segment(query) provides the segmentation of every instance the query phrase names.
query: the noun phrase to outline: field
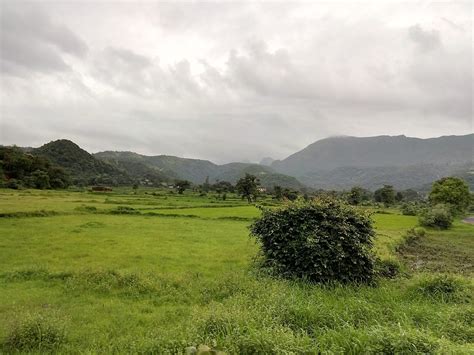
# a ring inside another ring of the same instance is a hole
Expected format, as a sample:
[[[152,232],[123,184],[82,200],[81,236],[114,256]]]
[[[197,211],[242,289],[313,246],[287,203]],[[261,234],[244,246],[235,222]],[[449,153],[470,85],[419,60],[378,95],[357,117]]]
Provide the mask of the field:
[[[425,237],[403,243],[407,230],[417,225],[417,217],[402,216],[395,210],[373,214],[377,234],[375,250],[381,259],[402,263],[402,273],[393,279],[381,279],[376,286],[311,285],[303,282],[274,279],[259,273],[252,262],[259,249],[249,236],[248,226],[261,211],[232,195],[224,202],[212,196],[198,196],[187,192],[181,196],[164,191],[140,189],[136,192],[125,189],[108,193],[95,193],[76,191],[0,190],[0,351],[9,353],[17,350],[42,352],[52,350],[70,353],[186,353],[191,347],[229,353],[450,353],[465,354],[474,353],[474,311],[472,304],[474,266],[474,226],[458,222],[447,233],[429,229]],[[273,205],[272,200],[263,200],[262,204]]]

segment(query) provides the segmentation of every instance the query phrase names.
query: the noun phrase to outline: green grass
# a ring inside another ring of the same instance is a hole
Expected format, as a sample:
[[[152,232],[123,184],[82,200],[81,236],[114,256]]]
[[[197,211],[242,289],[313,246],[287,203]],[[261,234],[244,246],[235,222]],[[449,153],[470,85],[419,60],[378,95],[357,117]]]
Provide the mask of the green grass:
[[[255,271],[251,262],[259,249],[248,235],[248,224],[260,211],[231,195],[227,202],[188,193],[180,196],[157,190],[139,190],[136,195],[130,190],[122,189],[108,194],[94,194],[87,192],[23,191],[0,190],[0,213],[53,210],[59,213],[53,216],[0,218],[0,352],[29,351],[44,351],[100,353],[183,353],[186,347],[204,345],[230,353],[436,353],[472,354],[474,338],[473,283],[468,263],[473,254],[474,226],[458,223],[449,231],[428,231],[428,235],[400,249],[401,257],[410,266],[410,256],[425,258],[432,253],[427,247],[434,247],[442,257],[435,267],[427,262],[423,268],[413,269],[409,275],[390,280],[382,280],[375,286],[312,285],[295,281],[272,279]],[[393,210],[390,214],[373,214],[377,234],[375,251],[383,259],[397,258],[396,246],[402,242],[406,231],[417,224],[416,217],[403,216]],[[115,215],[108,212],[118,206],[128,206],[138,210],[138,215]],[[83,205],[98,207],[98,211],[76,208]]]

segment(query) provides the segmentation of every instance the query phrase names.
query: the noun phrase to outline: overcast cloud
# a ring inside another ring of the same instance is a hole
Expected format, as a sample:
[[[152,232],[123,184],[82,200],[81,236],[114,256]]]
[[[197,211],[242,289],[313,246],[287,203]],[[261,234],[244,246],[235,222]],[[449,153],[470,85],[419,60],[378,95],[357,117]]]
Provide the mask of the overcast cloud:
[[[355,2],[292,2],[280,3],[258,2],[107,2],[95,1],[28,2],[0,0],[0,79],[0,143],[34,147],[58,138],[70,138],[88,151],[113,150],[130,150],[145,154],[167,154],[226,162],[244,160],[258,161],[263,157],[284,158],[318,139],[333,135],[368,136],[386,134],[425,137],[471,133],[473,126],[472,4],[468,2],[397,2],[393,1]]]

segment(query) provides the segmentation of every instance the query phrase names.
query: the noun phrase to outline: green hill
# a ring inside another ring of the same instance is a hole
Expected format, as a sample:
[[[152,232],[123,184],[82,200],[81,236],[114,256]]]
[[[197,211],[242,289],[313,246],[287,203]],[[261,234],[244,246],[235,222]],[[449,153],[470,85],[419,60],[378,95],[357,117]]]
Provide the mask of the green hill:
[[[234,184],[247,173],[255,175],[260,178],[261,185],[267,188],[271,188],[275,185],[296,189],[300,189],[305,186],[295,178],[275,172],[275,170],[269,167],[257,164],[243,163],[231,163],[222,165],[218,165],[206,160],[182,158],[173,156],[162,155],[154,156],[146,156],[131,152],[116,152],[106,151],[97,153],[96,152],[95,157],[109,163],[127,162],[129,164],[133,162],[144,164],[150,168],[156,169],[167,176],[172,176],[176,178],[188,180],[195,184],[201,184],[208,178],[211,183],[218,181],[227,181]]]

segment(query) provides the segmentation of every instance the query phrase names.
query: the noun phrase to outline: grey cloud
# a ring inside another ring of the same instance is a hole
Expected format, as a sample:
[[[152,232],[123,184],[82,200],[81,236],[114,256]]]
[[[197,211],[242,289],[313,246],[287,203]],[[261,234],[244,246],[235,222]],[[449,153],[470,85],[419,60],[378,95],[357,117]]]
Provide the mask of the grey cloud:
[[[63,54],[68,54],[80,58],[84,56],[88,49],[86,44],[68,28],[55,22],[40,8],[32,4],[26,4],[2,3],[0,17],[1,67],[3,73],[20,76],[26,76],[30,71],[44,72],[42,73],[70,70],[70,66],[64,61]]]
[[[427,31],[422,29],[422,27],[418,24],[413,26],[408,29],[408,34],[410,39],[417,44],[422,51],[430,51],[438,48],[441,46],[441,42],[439,32],[435,30]]]

